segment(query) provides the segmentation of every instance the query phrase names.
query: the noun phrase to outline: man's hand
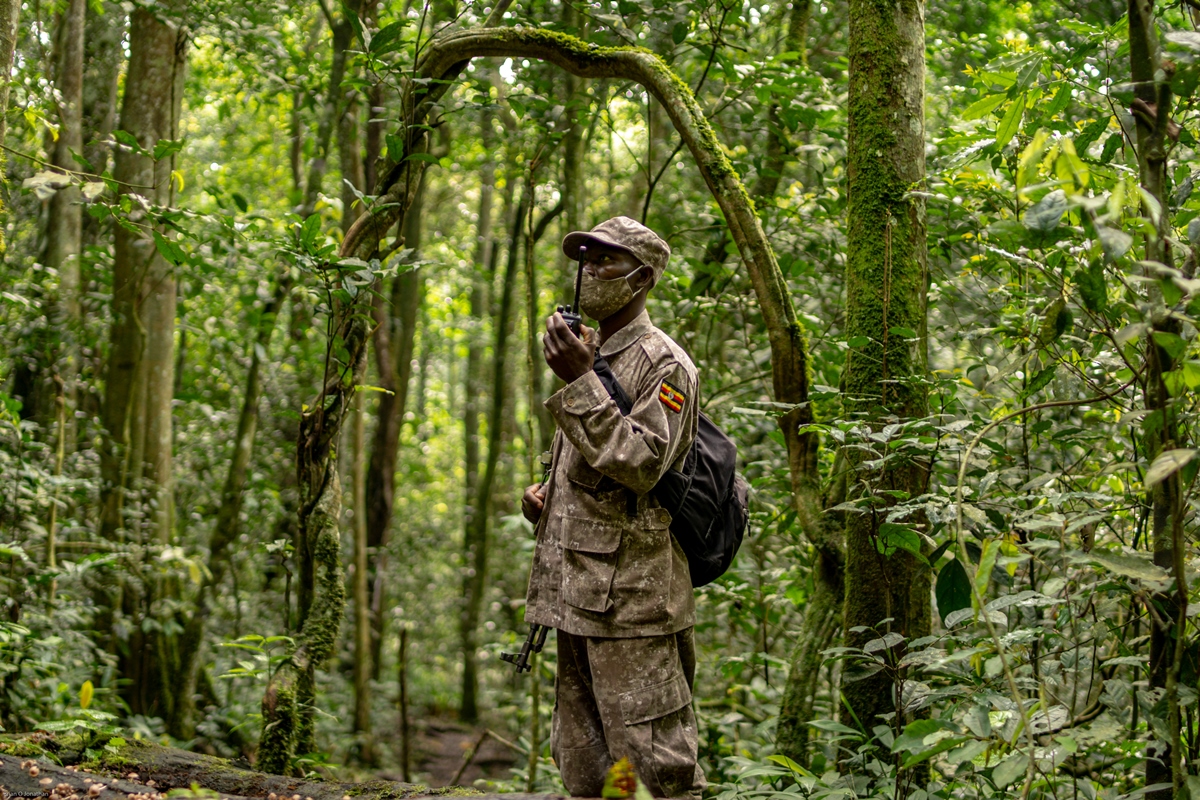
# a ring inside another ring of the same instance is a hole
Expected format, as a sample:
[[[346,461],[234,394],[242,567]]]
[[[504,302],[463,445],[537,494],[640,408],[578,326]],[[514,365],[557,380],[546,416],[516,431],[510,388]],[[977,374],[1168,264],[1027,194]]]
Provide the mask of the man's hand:
[[[522,512],[526,519],[536,525],[544,506],[544,502],[546,494],[542,483],[530,485],[526,488],[521,502]]]
[[[547,332],[543,339],[544,356],[547,363],[555,374],[565,382],[569,384],[593,369],[596,338],[595,330],[582,325],[579,338],[574,335],[561,315],[557,312],[547,319],[546,327]]]

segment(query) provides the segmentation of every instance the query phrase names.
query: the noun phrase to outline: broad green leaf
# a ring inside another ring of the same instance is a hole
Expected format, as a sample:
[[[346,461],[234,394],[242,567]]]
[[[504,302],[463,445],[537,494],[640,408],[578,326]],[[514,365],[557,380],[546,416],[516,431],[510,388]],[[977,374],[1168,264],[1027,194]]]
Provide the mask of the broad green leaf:
[[[1039,129],[1022,152],[1018,164],[1018,170],[1016,179],[1018,192],[1027,186],[1036,182],[1038,169],[1044,153],[1049,134],[1045,129]]]
[[[987,741],[982,741],[976,740],[968,743],[948,754],[947,758],[947,762],[952,765],[956,765],[972,761],[987,750],[991,743]]]
[[[1107,308],[1107,287],[1103,262],[1096,260],[1087,266],[1076,271],[1074,277],[1075,282],[1079,288],[1081,298],[1086,309],[1094,313],[1101,313]]]
[[[1057,369],[1057,363],[1053,363],[1048,366],[1037,373],[1031,380],[1023,392],[1024,396],[1029,397],[1045,388],[1052,381]]]
[[[780,754],[768,755],[768,761],[784,766],[796,773],[808,777],[814,776],[812,773],[785,755]]]
[[[1092,563],[1097,564],[1114,573],[1139,580],[1166,581],[1170,577],[1165,569],[1153,563],[1149,557],[1140,554],[1101,550],[1093,550],[1085,553],[1077,551],[1068,554],[1071,561],[1078,563]]]
[[[1001,789],[1005,788],[1027,772],[1030,758],[1024,754],[1018,753],[1010,756],[995,767],[992,773],[992,780]]]
[[[948,614],[971,607],[971,595],[969,577],[961,562],[956,558],[948,561],[939,571],[936,583],[935,596],[938,612],[945,626]]]
[[[986,597],[989,581],[1001,548],[1001,539],[989,539],[984,545],[983,550],[975,580],[975,588],[978,595],[982,598]]]
[[[1150,488],[1163,480],[1193,460],[1198,451],[1190,448],[1179,448],[1162,452],[1154,461],[1145,474],[1144,482],[1145,488]]]
[[[1059,154],[1055,164],[1056,174],[1064,181],[1071,181],[1076,191],[1084,188],[1089,184],[1090,176],[1088,168],[1077,155],[1073,141],[1068,138],[1062,138],[1059,143]]]
[[[675,45],[682,44],[687,37],[689,30],[688,22],[680,21],[673,26],[672,31],[672,40]]]
[[[906,526],[894,523],[883,523],[879,526],[877,542],[877,549],[886,556],[890,556],[898,549],[906,551],[919,557],[923,561],[921,554],[921,538],[915,531]]]
[[[1162,331],[1152,331],[1152,338],[1157,346],[1167,353],[1172,361],[1176,360],[1185,352],[1187,345],[1185,341],[1178,335],[1170,332]]]
[[[814,720],[808,722],[808,725],[828,732],[837,733],[862,738],[863,734],[857,730],[832,720]]]
[[[1007,146],[1019,128],[1025,106],[1025,95],[1020,95],[1011,105],[997,127],[995,142],[997,149],[1000,150]]]
[[[1104,226],[1097,226],[1096,231],[1097,237],[1106,256],[1110,259],[1115,260],[1125,255],[1131,247],[1133,242],[1133,237],[1121,230]]]
[[[1124,142],[1123,134],[1118,132],[1110,135],[1105,142],[1100,159],[1102,164],[1107,164],[1112,160],[1116,153],[1122,146]]]
[[[899,737],[898,736],[892,745],[892,753],[904,750],[912,751],[924,746],[924,740],[931,734],[941,731],[950,730],[950,726],[940,720],[932,719],[918,719],[908,724]]]
[[[1046,347],[1058,339],[1067,329],[1063,316],[1067,315],[1068,321],[1070,312],[1067,308],[1065,299],[1060,296],[1049,305],[1038,331],[1036,342],[1039,348]]]
[[[961,116],[962,120],[973,120],[981,118],[992,112],[1004,102],[1007,96],[1004,94],[994,94],[985,96],[975,101],[962,111]]]
[[[952,736],[937,741],[932,747],[912,755],[904,761],[903,768],[909,768],[929,759],[943,752],[953,749],[970,740],[968,737],[958,736]]]
[[[1065,192],[1059,188],[1050,192],[1038,202],[1026,210],[1024,217],[1024,223],[1027,228],[1034,231],[1046,233],[1054,230],[1067,210],[1069,205]]]
[[[1200,361],[1193,360],[1185,362],[1182,366],[1182,370],[1185,383],[1189,389],[1195,390],[1200,388]]]

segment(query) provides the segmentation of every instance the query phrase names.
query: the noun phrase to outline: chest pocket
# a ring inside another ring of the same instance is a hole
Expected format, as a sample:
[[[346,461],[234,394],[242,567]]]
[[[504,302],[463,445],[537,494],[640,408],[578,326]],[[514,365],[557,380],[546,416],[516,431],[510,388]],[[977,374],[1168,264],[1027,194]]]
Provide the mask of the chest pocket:
[[[622,539],[622,529],[618,526],[578,517],[563,516],[561,538],[563,549],[562,595],[564,602],[574,607],[599,613],[607,612],[613,605],[610,594],[617,563],[618,552]]]

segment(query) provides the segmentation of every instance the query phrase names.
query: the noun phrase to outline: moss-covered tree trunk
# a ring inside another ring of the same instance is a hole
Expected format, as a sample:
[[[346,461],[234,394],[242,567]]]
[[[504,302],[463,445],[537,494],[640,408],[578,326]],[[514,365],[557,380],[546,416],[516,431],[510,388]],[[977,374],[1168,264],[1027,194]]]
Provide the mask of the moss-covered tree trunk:
[[[1141,187],[1158,202],[1158,212],[1143,206],[1144,215],[1155,220],[1155,232],[1145,237],[1145,260],[1173,267],[1170,236],[1167,160],[1167,130],[1173,101],[1169,78],[1162,70],[1152,0],[1128,0],[1130,66],[1135,96],[1132,109],[1136,127],[1136,149]],[[1183,769],[1180,735],[1181,724],[1178,690],[1182,636],[1186,636],[1187,587],[1185,578],[1171,591],[1156,592],[1151,599],[1156,611],[1151,618],[1149,685],[1165,694],[1167,741],[1156,741],[1146,750],[1145,785],[1172,784],[1167,788],[1151,791],[1146,797],[1156,800],[1178,797],[1186,774]],[[1151,339],[1146,344],[1143,393],[1149,414],[1143,424],[1145,453],[1151,461],[1167,450],[1186,446],[1176,407],[1163,377],[1178,366],[1168,350]],[[1183,532],[1184,507],[1180,471],[1176,471],[1150,488],[1150,526],[1154,562],[1178,579],[1184,578],[1183,560],[1186,543]],[[1182,332],[1181,322],[1169,316],[1160,296],[1155,298],[1149,320],[1156,334],[1175,337]]]
[[[845,413],[868,422],[873,428],[926,415],[926,226],[923,199],[910,193],[924,181],[924,64],[923,3],[918,0],[852,0],[850,7],[846,336],[867,343],[848,350],[843,377]],[[902,549],[886,557],[879,550],[879,527],[887,508],[898,497],[915,497],[925,490],[927,464],[896,459],[881,469],[868,468],[861,450],[847,453],[853,494],[869,493],[880,499],[873,513],[848,514],[846,528],[845,628],[848,646],[861,646],[887,629],[914,639],[928,632],[930,624],[929,573]],[[879,723],[878,715],[897,710],[892,683],[884,671],[862,679],[843,681],[842,691],[849,709],[868,732]],[[851,632],[857,625],[872,629],[866,632]]]

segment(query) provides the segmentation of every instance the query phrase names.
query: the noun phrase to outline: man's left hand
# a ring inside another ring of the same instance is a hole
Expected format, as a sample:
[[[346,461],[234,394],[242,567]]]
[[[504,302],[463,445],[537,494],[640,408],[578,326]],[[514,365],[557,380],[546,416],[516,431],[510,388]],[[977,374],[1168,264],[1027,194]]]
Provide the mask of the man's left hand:
[[[546,327],[547,332],[543,339],[544,356],[547,363],[555,374],[569,384],[593,369],[596,337],[595,330],[581,325],[579,338],[574,335],[560,313],[557,312],[547,319]]]

